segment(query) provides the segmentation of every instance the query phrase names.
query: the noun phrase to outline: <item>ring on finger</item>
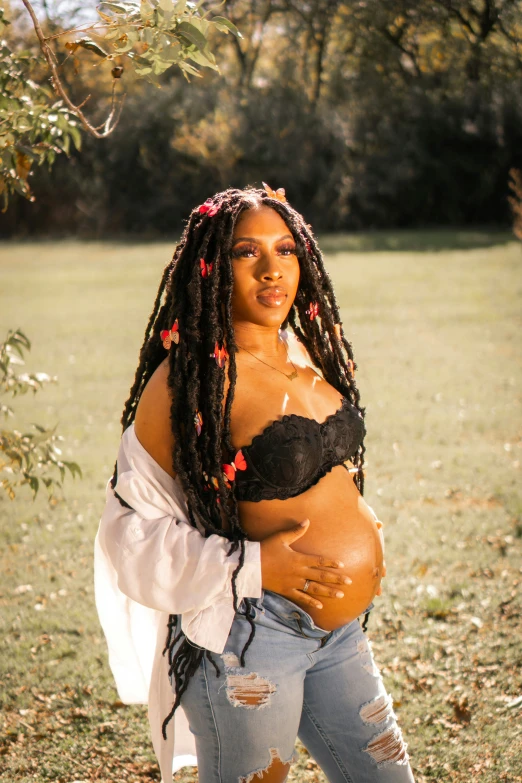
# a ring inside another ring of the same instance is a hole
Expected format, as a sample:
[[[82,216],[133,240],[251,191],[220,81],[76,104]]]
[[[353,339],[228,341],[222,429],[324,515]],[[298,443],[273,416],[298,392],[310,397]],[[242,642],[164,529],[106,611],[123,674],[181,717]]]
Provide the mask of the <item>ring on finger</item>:
[[[308,591],[310,584],[310,580],[308,579],[306,579],[305,582],[303,589],[304,590],[302,591],[306,593]]]

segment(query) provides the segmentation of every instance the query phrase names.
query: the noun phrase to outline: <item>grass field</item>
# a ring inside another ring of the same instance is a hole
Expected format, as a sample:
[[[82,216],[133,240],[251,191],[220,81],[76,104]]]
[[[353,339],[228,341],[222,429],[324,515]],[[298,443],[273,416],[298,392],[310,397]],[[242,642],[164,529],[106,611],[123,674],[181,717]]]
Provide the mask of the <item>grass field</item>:
[[[366,497],[386,526],[388,575],[368,632],[408,744],[417,781],[522,782],[521,616],[522,472],[522,247],[503,234],[459,232],[399,233],[326,237],[323,242],[347,332],[355,348],[362,399],[368,414]],[[17,429],[33,421],[60,427],[66,457],[81,464],[84,479],[65,482],[64,499],[53,508],[21,492],[13,503],[0,498],[0,692],[3,726],[0,742],[0,781],[119,782],[159,781],[143,707],[122,707],[114,688],[93,601],[92,546],[120,436],[119,417],[134,373],[144,328],[163,266],[171,256],[173,244],[49,243],[0,245],[0,340],[9,328],[21,327],[33,342],[27,368],[59,375],[59,383],[34,396],[14,400]],[[310,783],[325,783],[315,763],[303,751],[288,780]],[[198,776],[188,770],[177,775],[176,781],[196,781]]]

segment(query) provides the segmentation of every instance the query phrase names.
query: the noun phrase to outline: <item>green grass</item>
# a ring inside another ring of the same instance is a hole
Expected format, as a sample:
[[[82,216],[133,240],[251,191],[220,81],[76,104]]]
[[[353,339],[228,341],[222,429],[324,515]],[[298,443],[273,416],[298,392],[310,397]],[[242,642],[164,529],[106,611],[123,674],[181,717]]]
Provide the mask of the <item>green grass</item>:
[[[520,357],[522,298],[522,248],[505,235],[491,232],[381,232],[370,235],[324,237],[327,260],[359,367],[357,374],[368,426],[366,497],[386,525],[388,575],[368,628],[375,653],[408,743],[417,780],[494,783],[522,781],[520,707],[513,706],[520,690],[522,496],[522,371]],[[92,546],[120,436],[118,420],[135,371],[143,332],[162,269],[172,254],[173,242],[158,244],[48,242],[0,245],[0,339],[9,328],[21,327],[33,342],[27,368],[59,375],[59,383],[34,396],[14,400],[18,429],[33,421],[58,427],[65,437],[64,454],[81,465],[85,478],[65,484],[65,499],[53,508],[21,492],[13,503],[0,499],[1,581],[0,590],[0,695],[4,728],[0,745],[0,781],[159,781],[143,707],[122,707],[115,693],[93,601]],[[324,777],[303,751],[288,780],[323,783]],[[175,779],[187,783],[198,778],[185,772]],[[20,585],[31,585],[31,590],[15,592]]]

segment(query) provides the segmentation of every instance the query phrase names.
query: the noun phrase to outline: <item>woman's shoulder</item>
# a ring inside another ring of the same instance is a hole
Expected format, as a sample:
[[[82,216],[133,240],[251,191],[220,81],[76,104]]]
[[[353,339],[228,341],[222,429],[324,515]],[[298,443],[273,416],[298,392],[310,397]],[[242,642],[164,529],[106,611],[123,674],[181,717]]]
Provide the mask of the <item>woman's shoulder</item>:
[[[169,366],[167,358],[157,368],[147,383],[138,403],[134,425],[135,434],[141,444],[150,455],[166,472],[175,478],[175,473],[172,467],[172,456],[174,445],[170,414],[172,397],[168,384]]]

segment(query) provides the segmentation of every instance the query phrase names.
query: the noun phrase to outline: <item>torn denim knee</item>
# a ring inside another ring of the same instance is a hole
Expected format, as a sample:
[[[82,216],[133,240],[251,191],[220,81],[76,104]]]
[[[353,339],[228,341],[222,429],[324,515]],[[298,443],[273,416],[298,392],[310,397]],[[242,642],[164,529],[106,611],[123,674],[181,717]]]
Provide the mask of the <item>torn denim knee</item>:
[[[290,769],[291,764],[297,760],[297,755],[294,750],[289,760],[283,761],[280,756],[279,750],[276,748],[269,748],[270,760],[267,766],[253,771],[239,778],[238,783],[251,783],[256,778],[262,780],[264,775],[272,770],[274,763],[278,763],[283,766],[287,766],[285,781]]]

